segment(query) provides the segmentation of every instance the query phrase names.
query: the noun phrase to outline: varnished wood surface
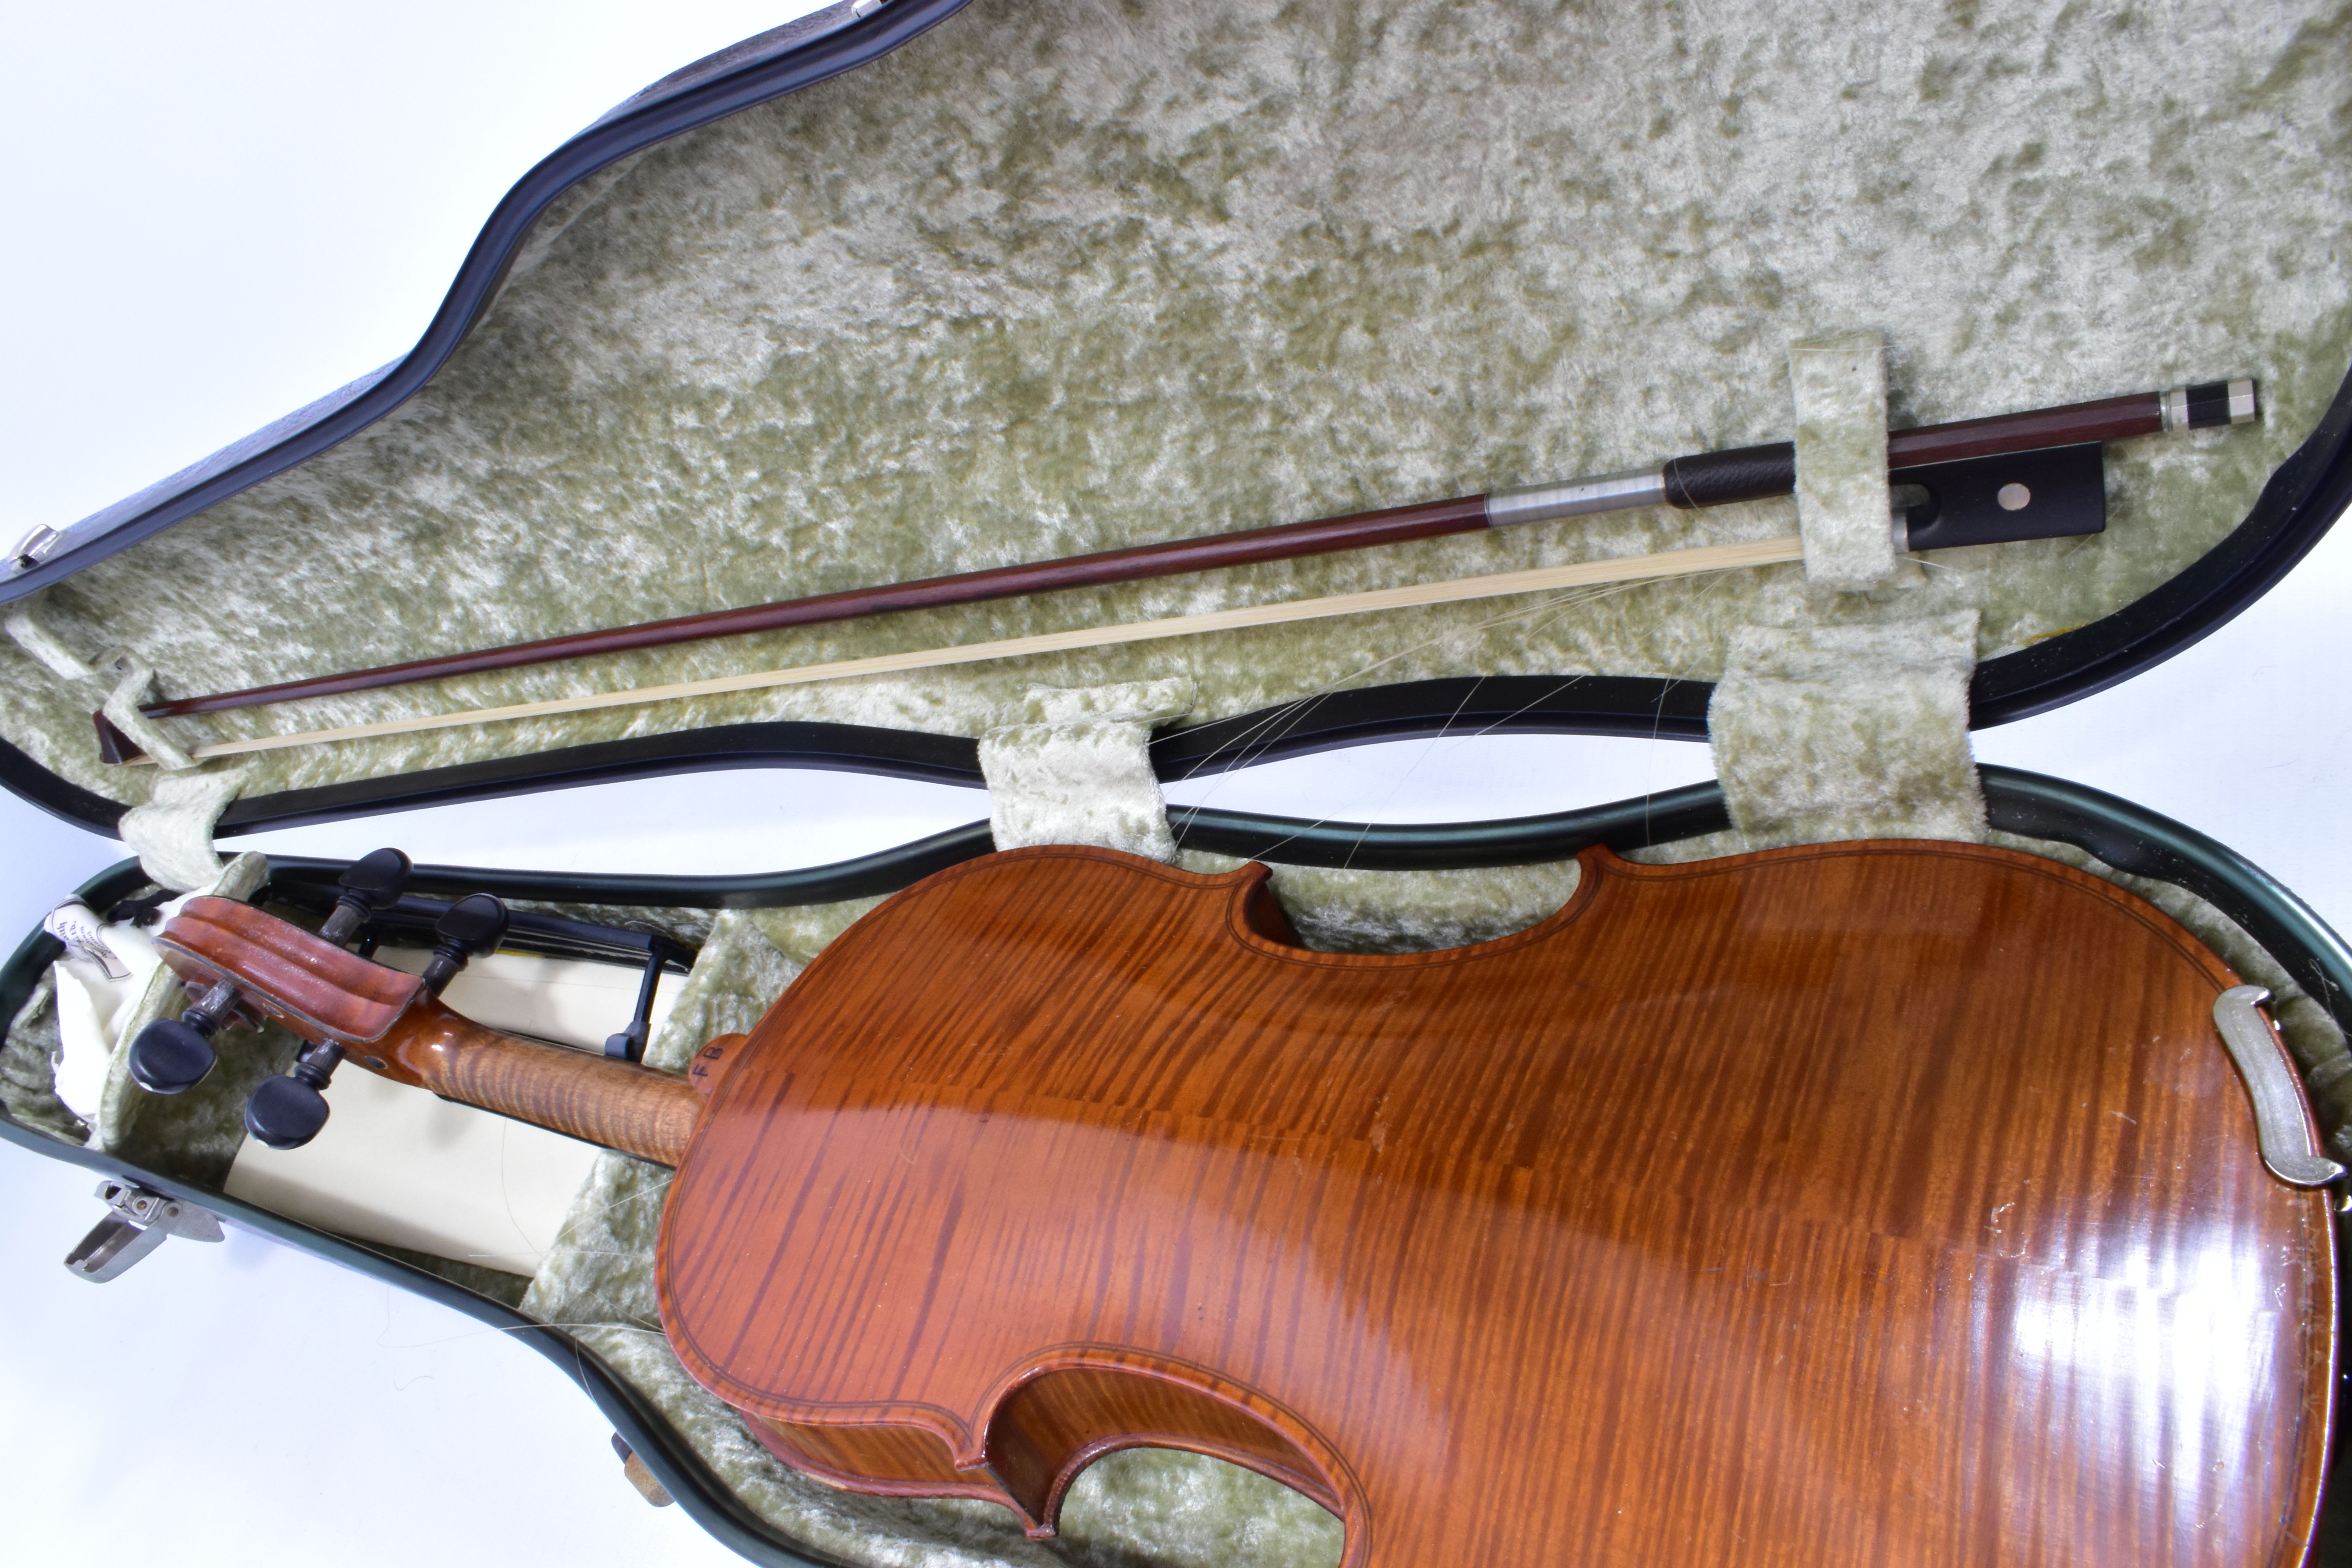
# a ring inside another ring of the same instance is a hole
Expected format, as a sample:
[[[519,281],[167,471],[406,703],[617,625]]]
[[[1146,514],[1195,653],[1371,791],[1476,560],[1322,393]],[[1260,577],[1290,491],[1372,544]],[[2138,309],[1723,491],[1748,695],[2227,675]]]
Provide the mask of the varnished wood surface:
[[[183,978],[208,985],[225,976],[236,978],[247,993],[247,1005],[279,1021],[308,1040],[352,1043],[376,1040],[395,1023],[419,992],[419,979],[370,962],[238,900],[207,897],[190,900],[158,935],[166,962]]]
[[[1890,431],[1887,438],[1889,468],[1912,467],[2019,451],[2114,441],[2157,434],[2162,430],[2161,393],[2141,393],[2064,406]]]
[[[663,1164],[676,1165],[704,1105],[704,1094],[684,1077],[499,1033],[467,1021],[422,992],[419,978],[373,963],[246,903],[206,897],[190,901],[159,935],[159,946],[175,973],[207,984],[225,975],[237,982],[248,1005],[312,1040],[333,1040],[347,1047],[346,1062],[404,1084]]]
[[[2336,1289],[2325,1197],[2280,1185],[2260,1164],[2248,1100],[2210,1019],[2230,972],[2159,913],[2106,884],[2041,860],[1976,847],[1893,844],[1786,851],[1680,868],[1633,868],[1595,850],[1572,905],[1529,932],[1457,952],[1376,958],[1292,949],[1255,869],[1202,879],[1098,850],[1019,850],[947,871],[881,907],[829,948],[727,1062],[668,1202],[657,1272],[665,1322],[686,1365],[800,1463],[868,1489],[998,1496],[1044,1528],[1078,1467],[1124,1442],[1171,1442],[1251,1463],[1336,1507],[1355,1564],[2292,1563],[2303,1552],[2326,1448]]]
[[[671,1166],[678,1164],[706,1099],[686,1077],[565,1047],[517,1038],[467,1021],[433,998],[421,998],[377,1045],[355,1048],[350,1059],[363,1068],[456,1100],[541,1126],[598,1145]]]

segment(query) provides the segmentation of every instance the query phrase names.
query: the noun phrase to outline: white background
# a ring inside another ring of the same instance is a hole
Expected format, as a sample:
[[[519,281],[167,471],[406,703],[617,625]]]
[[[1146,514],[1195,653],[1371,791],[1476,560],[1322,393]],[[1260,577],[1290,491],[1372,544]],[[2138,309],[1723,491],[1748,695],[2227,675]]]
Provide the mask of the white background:
[[[206,7],[0,8],[0,143],[7,149],[8,243],[0,246],[0,535],[84,516],[403,352],[422,329],[490,206],[524,169],[617,100],[690,59],[814,7],[803,4],[419,3],[373,16],[247,0]],[[262,1563],[329,1552],[339,1565],[559,1561],[579,1564],[734,1561],[677,1510],[648,1510],[625,1484],[594,1408],[551,1364],[467,1319],[247,1234],[213,1247],[175,1240],[108,1286],[72,1280],[58,1261],[100,1211],[79,1169],[0,1147],[0,1427],[11,1436],[5,1531],[16,1562]],[[2189,822],[2277,873],[2339,929],[2352,928],[2352,835],[2344,831],[2352,532],[2330,539],[2266,600],[2210,639],[2122,689],[1978,738],[1979,756],[2089,783]],[[733,773],[654,810],[641,795],[540,798],[521,813],[436,814],[278,842],[323,854],[398,842],[422,858],[624,869],[639,856],[670,869],[820,863],[985,815],[976,792],[809,774]],[[1171,794],[1289,815],[1399,820],[1499,816],[1589,804],[1706,776],[1705,749],[1685,743],[1528,742],[1395,744],[1283,765]],[[121,847],[0,795],[0,946],[9,945],[74,883],[121,857]]]

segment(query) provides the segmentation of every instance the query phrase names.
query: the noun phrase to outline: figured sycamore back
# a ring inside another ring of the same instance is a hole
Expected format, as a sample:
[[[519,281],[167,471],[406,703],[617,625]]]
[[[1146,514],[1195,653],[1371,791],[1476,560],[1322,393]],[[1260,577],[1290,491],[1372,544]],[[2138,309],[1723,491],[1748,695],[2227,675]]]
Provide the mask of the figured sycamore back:
[[[657,1273],[664,1322],[685,1364],[794,1464],[864,1490],[994,1498],[1045,1533],[1074,1474],[1103,1451],[1140,1443],[1188,1447],[1252,1465],[1341,1514],[1350,1564],[2285,1563],[2301,1560],[2316,1507],[2335,1352],[2335,1263],[2326,1197],[2282,1185],[2260,1163],[2249,1100],[2210,1021],[2230,970],[2160,912],[2105,882],[2035,858],[1969,845],[1823,846],[1675,867],[1633,866],[1596,848],[1568,908],[1510,939],[1439,953],[1360,957],[1298,949],[1255,868],[1203,878],[1099,849],[1015,850],[942,873],[880,907],[826,950],[725,1064],[667,1202]]]

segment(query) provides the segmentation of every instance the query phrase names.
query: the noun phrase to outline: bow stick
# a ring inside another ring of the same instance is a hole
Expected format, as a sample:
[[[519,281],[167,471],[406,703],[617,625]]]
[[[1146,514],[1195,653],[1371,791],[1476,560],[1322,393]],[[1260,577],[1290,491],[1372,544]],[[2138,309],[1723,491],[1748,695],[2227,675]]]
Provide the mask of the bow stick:
[[[208,711],[796,625],[1309,554],[1663,503],[1686,509],[1790,494],[1794,489],[1794,446],[1784,443],[1673,458],[1654,468],[911,583],[551,639],[220,695],[146,705],[152,717]],[[422,731],[1165,638],[1382,610],[1765,565],[1802,559],[1801,540],[1784,538],[1511,573],[593,694],[204,744],[188,750],[194,760]],[[1889,466],[1895,477],[1972,459],[2091,444],[2170,429],[2245,423],[2259,412],[2255,383],[2240,380],[1889,433]],[[110,762],[146,762],[101,714],[97,716],[103,756]],[[1908,542],[1921,548],[2038,536],[2029,531]]]
[[[1159,619],[857,658],[698,680],[212,743],[188,749],[196,761],[312,744],[366,739],[671,700],[1245,628],[1332,616],[1795,562],[1802,558],[1801,539],[1794,537],[1694,548]]]
[[[965,573],[558,637],[232,691],[151,702],[140,710],[152,718],[181,717],[593,656],[929,607],[938,607],[1354,549],[1663,504],[1685,510],[1792,495],[1795,483],[1794,445],[1786,442],[1675,458],[1647,468],[1389,509]],[[1888,462],[1894,469],[2139,437],[2170,429],[2245,423],[2259,412],[2256,384],[2242,379],[1889,432]]]

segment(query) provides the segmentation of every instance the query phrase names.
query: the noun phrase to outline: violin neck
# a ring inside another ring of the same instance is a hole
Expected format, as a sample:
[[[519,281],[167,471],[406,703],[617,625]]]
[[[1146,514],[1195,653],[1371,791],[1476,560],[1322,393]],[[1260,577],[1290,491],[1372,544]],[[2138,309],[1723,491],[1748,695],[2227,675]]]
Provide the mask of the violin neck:
[[[380,1040],[346,1047],[348,1062],[440,1096],[673,1168],[679,1163],[705,1099],[689,1079],[624,1061],[501,1034],[462,1017],[433,998],[420,998]]]

